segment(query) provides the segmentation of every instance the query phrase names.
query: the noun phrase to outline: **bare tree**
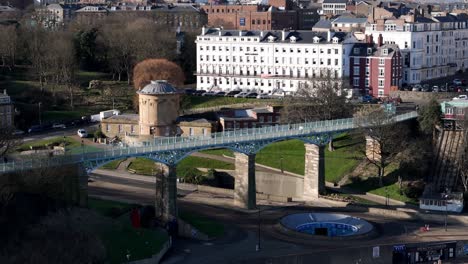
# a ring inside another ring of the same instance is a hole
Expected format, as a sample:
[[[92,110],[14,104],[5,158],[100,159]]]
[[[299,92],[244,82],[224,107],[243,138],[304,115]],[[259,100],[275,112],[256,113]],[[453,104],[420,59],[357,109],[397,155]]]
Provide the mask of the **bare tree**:
[[[31,61],[31,65],[39,81],[40,85],[41,93],[44,89],[44,84],[46,81],[47,74],[49,69],[50,63],[48,55],[48,46],[50,43],[48,37],[48,32],[40,27],[35,27],[33,28],[28,28],[27,31],[23,33],[29,36],[26,41],[28,56]]]
[[[409,134],[409,128],[404,124],[395,122],[392,118],[392,115],[379,106],[370,105],[368,106],[364,106],[355,113],[355,121],[364,135],[366,136],[367,143],[365,156],[369,163],[373,165],[378,169],[379,185],[383,187],[383,179],[386,167],[393,162],[397,161],[402,156],[398,156],[399,153],[407,147],[407,138]]]
[[[296,95],[286,98],[285,102],[285,106],[283,110],[284,122],[291,123],[304,122],[318,120],[327,120],[339,118],[350,117],[352,105],[347,102],[346,98],[347,90],[351,87],[349,87],[347,79],[334,77],[332,71],[324,71],[323,73],[309,81],[297,90]],[[329,144],[329,150],[334,151],[332,139]]]
[[[457,166],[458,166],[460,180],[463,186],[464,192],[468,194],[468,139],[468,121],[465,116],[465,120],[462,121],[463,125],[464,132],[463,133],[462,142],[460,147],[461,151],[458,152],[457,162]]]
[[[0,39],[4,40],[0,42],[0,57],[3,67],[8,67],[9,71],[14,67],[16,58],[16,47],[18,43],[17,38],[18,40],[16,26],[14,25],[9,26],[0,26]]]
[[[14,127],[3,127],[0,131],[0,158],[3,160],[6,156],[6,155],[12,151],[14,151],[15,148],[21,144],[22,140],[18,138],[18,137],[14,135]]]

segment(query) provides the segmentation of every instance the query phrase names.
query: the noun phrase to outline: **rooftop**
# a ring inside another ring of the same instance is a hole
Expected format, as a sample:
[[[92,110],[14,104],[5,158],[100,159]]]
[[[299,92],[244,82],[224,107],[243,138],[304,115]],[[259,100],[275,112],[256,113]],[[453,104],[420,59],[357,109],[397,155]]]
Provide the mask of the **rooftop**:
[[[151,83],[147,85],[136,93],[141,94],[154,95],[169,94],[176,94],[180,92],[176,89],[169,83],[165,80],[157,80],[155,81],[151,81]]]

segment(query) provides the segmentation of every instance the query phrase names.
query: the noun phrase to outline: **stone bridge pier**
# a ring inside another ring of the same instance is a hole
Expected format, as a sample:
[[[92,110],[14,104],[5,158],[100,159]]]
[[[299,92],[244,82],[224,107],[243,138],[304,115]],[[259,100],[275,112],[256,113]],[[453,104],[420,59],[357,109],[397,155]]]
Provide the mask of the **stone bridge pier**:
[[[166,222],[178,217],[177,210],[177,186],[176,165],[167,165],[159,163],[157,168],[156,181],[156,198],[155,200],[156,216],[161,218],[164,222]]]
[[[323,194],[325,190],[325,173],[324,152],[325,146],[321,146],[313,144],[305,144],[305,170],[303,188],[303,197],[306,202],[311,202],[319,198],[319,194]]]
[[[256,209],[256,195],[255,172],[255,154],[248,154],[241,153],[235,152],[235,174],[234,197],[234,204],[237,206],[248,209]]]

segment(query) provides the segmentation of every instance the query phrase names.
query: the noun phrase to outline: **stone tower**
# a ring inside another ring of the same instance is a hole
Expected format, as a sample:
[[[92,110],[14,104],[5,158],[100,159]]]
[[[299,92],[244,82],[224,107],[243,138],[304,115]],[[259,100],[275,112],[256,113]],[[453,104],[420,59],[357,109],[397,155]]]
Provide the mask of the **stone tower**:
[[[176,133],[176,120],[179,116],[180,100],[180,93],[170,84],[164,80],[156,80],[158,81],[153,81],[137,92],[139,96],[139,120],[140,136],[174,136]]]

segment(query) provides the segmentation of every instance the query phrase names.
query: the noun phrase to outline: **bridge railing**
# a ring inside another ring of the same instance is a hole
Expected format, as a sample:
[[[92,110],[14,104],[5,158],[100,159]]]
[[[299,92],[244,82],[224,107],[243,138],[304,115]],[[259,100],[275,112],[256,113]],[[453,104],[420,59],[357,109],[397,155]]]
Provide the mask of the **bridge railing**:
[[[279,139],[297,136],[311,135],[318,133],[329,133],[353,129],[358,127],[356,120],[352,118],[340,119],[310,122],[257,128],[245,129],[234,131],[215,133],[209,136],[189,137],[172,137],[155,139],[151,144],[141,147],[112,148],[91,152],[86,151],[83,147],[83,152],[79,154],[48,157],[34,157],[13,162],[0,164],[0,172],[5,172],[69,164],[79,163],[80,161],[114,159],[112,158],[164,151],[176,150],[207,146],[213,147],[236,143],[251,142],[266,139]],[[394,122],[398,122],[417,117],[417,112],[410,112],[393,117]]]

